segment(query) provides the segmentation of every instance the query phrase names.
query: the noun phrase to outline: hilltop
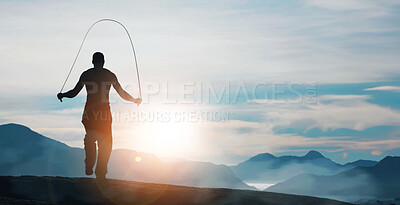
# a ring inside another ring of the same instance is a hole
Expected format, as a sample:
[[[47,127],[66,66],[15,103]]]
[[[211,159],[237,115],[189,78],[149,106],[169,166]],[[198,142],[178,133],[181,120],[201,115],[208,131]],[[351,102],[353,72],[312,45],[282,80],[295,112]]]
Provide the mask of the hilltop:
[[[240,190],[221,188],[199,188],[183,186],[159,184],[132,181],[109,179],[107,187],[99,186],[93,178],[80,178],[23,176],[19,177],[5,176],[0,176],[0,203],[19,204],[266,204],[283,205],[287,204],[308,205],[344,205],[348,203],[328,199],[305,196],[246,190]]]

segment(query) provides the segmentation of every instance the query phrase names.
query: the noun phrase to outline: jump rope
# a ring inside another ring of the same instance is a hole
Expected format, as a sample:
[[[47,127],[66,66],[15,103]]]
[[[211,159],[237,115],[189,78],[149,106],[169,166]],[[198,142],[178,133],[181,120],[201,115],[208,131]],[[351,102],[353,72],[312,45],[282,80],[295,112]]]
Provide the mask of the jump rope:
[[[66,83],[67,82],[72,71],[78,58],[82,48],[89,33],[92,28],[97,24],[101,22],[111,22],[116,23],[121,26],[122,26],[129,38],[134,58],[135,65],[138,83],[139,95],[140,98],[142,98],[141,87],[140,81],[139,72],[136,54],[133,42],[131,37],[126,27],[120,22],[116,20],[112,19],[104,18],[106,19],[101,19],[92,24],[87,31],[81,43],[78,51],[74,60],[67,76],[60,90],[60,92],[61,94],[63,90]]]

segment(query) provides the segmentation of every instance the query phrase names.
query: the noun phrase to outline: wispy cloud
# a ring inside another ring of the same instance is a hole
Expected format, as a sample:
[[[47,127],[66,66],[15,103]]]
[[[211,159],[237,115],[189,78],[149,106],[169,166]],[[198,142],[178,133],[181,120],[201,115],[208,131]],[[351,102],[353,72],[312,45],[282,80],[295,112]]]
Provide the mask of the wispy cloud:
[[[311,138],[304,136],[300,133],[294,134],[281,134],[274,132],[275,128],[299,128],[304,129],[319,128],[323,130],[345,128],[360,130],[370,127],[385,125],[400,125],[400,113],[395,110],[366,102],[370,96],[362,95],[327,95],[320,98],[331,101],[329,103],[303,104],[272,104],[256,103],[252,104],[215,106],[207,105],[172,105],[157,107],[146,105],[139,108],[141,112],[162,112],[175,110],[179,111],[208,110],[218,109],[223,110],[229,110],[230,114],[241,113],[248,115],[265,115],[258,121],[231,120],[222,122],[214,122],[210,121],[198,122],[178,123],[177,126],[190,127],[190,131],[186,133],[183,139],[196,146],[183,147],[185,156],[175,155],[179,157],[183,157],[194,160],[211,161],[217,163],[228,163],[233,164],[245,159],[250,156],[265,152],[278,153],[287,150],[304,150],[304,147],[329,151],[330,153],[343,152],[351,153],[352,151],[365,150],[369,153],[375,150],[390,150],[400,146],[400,140],[395,136],[379,136],[367,139],[349,136],[318,136],[318,138]],[[8,118],[8,122],[15,122],[24,124],[45,135],[54,139],[62,141],[72,146],[83,147],[82,140],[84,136],[84,130],[80,121],[81,117],[80,108],[50,111],[43,110],[19,112],[17,107],[5,113],[0,114]],[[127,120],[121,114],[120,119],[115,118],[113,123],[114,135],[114,148],[124,148],[147,152],[156,153],[160,147],[165,146],[164,140],[168,140],[171,133],[163,133],[161,137],[152,131],[159,129],[159,124],[151,122],[139,122]],[[132,104],[112,104],[113,111],[120,111],[124,113],[132,113]],[[174,132],[180,130],[168,130]]]
[[[294,104],[289,107],[285,104],[281,105],[277,104],[274,106],[271,105],[260,105],[258,113],[262,112],[261,110],[267,106],[269,109],[264,111],[265,115],[265,120],[271,122],[276,126],[290,128],[300,128],[303,130],[309,130],[315,128],[319,128],[323,130],[331,129],[346,128],[357,130],[363,130],[370,127],[385,125],[392,125],[396,126],[400,125],[400,111],[370,103],[366,101],[370,97],[365,95],[348,95],[330,95],[326,96],[320,96],[320,102],[315,104]],[[329,100],[329,103],[324,102],[324,100]]]
[[[310,5],[316,6],[332,10],[346,11],[351,10],[371,10],[384,9],[384,7],[383,6],[379,4],[379,2],[368,0],[340,0],[334,1],[314,0],[309,0],[306,2]]]
[[[132,33],[137,49],[143,80],[177,79],[182,80],[193,79],[198,80],[223,78],[229,80],[246,79],[250,80],[269,79],[289,81],[308,80],[325,83],[352,82],[367,82],[387,79],[399,74],[398,69],[399,62],[397,46],[399,31],[397,21],[399,13],[397,7],[392,6],[396,2],[358,1],[323,1],[319,0],[269,4],[265,1],[256,6],[249,1],[203,1],[201,6],[194,2],[178,3],[182,1],[157,2],[127,1],[110,3],[93,1],[83,2],[57,2],[43,0],[35,2],[27,2],[1,1],[0,8],[2,19],[0,26],[5,29],[0,35],[3,42],[0,49],[4,50],[0,64],[2,68],[12,69],[13,72],[0,71],[4,73],[0,78],[2,88],[12,88],[20,93],[29,92],[54,92],[54,87],[60,87],[83,35],[88,26],[98,18],[112,17],[122,21]],[[71,87],[77,80],[82,71],[91,66],[90,57],[94,51],[100,50],[106,53],[106,66],[115,71],[123,82],[133,81],[134,76],[131,52],[126,38],[117,26],[105,23],[96,27],[86,43],[67,87]],[[26,82],[32,82],[27,92]],[[320,11],[326,8],[333,12]],[[337,12],[335,11],[354,11],[358,12]],[[32,80],[43,78],[47,80]]]
[[[382,154],[382,152],[378,150],[374,150],[376,151],[372,151],[371,154],[375,156],[378,156]]]
[[[379,87],[375,87],[364,89],[366,91],[385,91],[400,92],[400,86],[377,86]]]
[[[323,96],[318,96],[318,100],[322,101],[327,100],[359,100],[364,100],[369,99],[372,97],[368,95],[321,95]]]

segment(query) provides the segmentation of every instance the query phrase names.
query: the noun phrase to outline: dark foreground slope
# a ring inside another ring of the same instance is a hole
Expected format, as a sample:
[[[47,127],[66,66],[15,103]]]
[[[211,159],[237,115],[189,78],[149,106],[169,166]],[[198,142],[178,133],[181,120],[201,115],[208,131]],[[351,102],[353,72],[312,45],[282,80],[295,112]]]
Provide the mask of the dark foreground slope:
[[[328,205],[345,204],[347,203],[327,199],[304,196],[245,190],[239,190],[219,188],[198,188],[181,186],[157,184],[129,181],[110,179],[106,187],[99,186],[94,179],[90,178],[41,177],[33,176],[12,177],[10,176],[0,176],[0,204],[12,204],[16,203],[21,204],[46,204],[50,203],[63,204],[278,204],[295,204],[299,205],[304,204]]]

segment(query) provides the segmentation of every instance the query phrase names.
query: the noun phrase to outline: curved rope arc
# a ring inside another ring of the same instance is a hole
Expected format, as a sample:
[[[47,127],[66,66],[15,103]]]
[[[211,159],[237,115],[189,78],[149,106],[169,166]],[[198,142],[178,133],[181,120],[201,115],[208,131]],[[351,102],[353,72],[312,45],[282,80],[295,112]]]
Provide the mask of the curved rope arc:
[[[122,26],[129,38],[132,50],[134,57],[135,64],[137,77],[138,82],[139,94],[140,98],[142,98],[141,87],[140,81],[139,72],[136,54],[133,42],[131,37],[127,29],[122,23],[118,21],[113,19],[109,19],[105,18],[106,19],[101,19],[92,24],[87,31],[81,43],[78,51],[76,55],[72,65],[66,78],[63,84],[61,90],[60,88],[60,93],[62,92],[65,86],[66,82],[67,82],[72,71],[75,65],[80,53],[82,48],[89,33],[92,28],[97,24],[101,22],[106,22],[104,21],[113,22],[118,24],[121,26]]]

